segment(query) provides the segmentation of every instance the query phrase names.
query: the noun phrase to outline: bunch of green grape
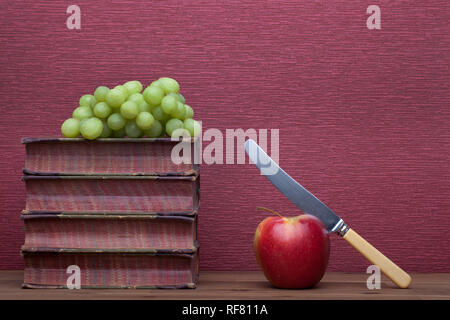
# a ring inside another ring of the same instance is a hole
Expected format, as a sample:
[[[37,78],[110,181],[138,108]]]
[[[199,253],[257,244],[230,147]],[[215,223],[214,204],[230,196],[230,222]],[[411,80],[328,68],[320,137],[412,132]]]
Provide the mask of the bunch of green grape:
[[[126,82],[111,89],[105,86],[98,86],[93,95],[89,94],[84,95],[80,98],[79,105],[73,112],[72,117],[64,121],[61,128],[62,134],[68,138],[82,137],[91,140],[99,138],[120,138],[127,137],[134,138],[145,137],[154,138],[166,136],[187,136],[194,137],[199,135],[201,131],[200,123],[193,119],[194,111],[186,102],[184,97],[179,93],[180,87],[177,81],[171,78],[164,77],[152,82],[144,91],[141,82],[135,80]]]

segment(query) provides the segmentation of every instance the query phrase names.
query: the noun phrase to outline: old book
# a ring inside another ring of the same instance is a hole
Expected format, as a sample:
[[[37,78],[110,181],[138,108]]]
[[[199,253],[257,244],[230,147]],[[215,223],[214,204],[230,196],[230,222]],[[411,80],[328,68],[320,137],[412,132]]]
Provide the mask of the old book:
[[[190,160],[190,164],[183,163],[177,164],[171,158],[172,149],[179,141],[173,141],[169,138],[162,138],[152,139],[148,138],[130,139],[116,139],[112,138],[90,141],[79,138],[25,138],[21,142],[25,144],[26,152],[25,166],[23,170],[24,174],[41,175],[158,175],[198,175],[199,165],[194,163],[194,151],[199,148],[199,144],[193,139],[190,144],[190,154],[185,156]]]
[[[25,226],[25,242],[22,249],[28,251],[38,251],[49,248],[60,249],[101,249],[105,250],[128,249],[178,253],[189,253],[197,248],[197,233],[196,216],[166,215],[161,216],[148,214],[129,215],[89,214],[80,212],[75,214],[35,213],[23,213],[21,217]]]
[[[92,249],[88,250],[58,249],[35,251],[22,250],[25,265],[23,288],[66,288],[70,273],[66,273],[69,266],[77,266],[80,271],[80,282],[81,288],[196,288],[198,276],[198,257],[197,250],[192,250],[190,254],[168,253],[140,250],[106,250]]]
[[[172,147],[179,142],[168,139],[100,139],[92,142],[81,139],[23,139],[26,149],[26,161],[23,178],[26,188],[26,207],[21,216],[25,226],[25,242],[22,248],[25,265],[23,288],[66,288],[68,279],[67,268],[74,265],[80,268],[81,288],[195,288],[198,276],[197,212],[199,205],[199,167],[191,164],[175,164],[171,158]],[[189,145],[193,149],[195,145],[193,140]]]
[[[41,176],[25,175],[23,178],[26,185],[26,212],[54,212],[59,213],[82,212],[90,213],[97,212],[122,214],[137,213],[148,213],[180,215],[185,215],[197,211],[199,204],[199,176],[60,176]]]

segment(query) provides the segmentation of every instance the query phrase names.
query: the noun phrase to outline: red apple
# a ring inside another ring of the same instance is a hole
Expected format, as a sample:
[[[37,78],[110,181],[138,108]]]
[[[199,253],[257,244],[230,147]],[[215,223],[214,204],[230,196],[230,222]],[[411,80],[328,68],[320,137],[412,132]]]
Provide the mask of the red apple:
[[[273,286],[281,288],[306,288],[311,287],[318,283],[323,276],[327,267],[329,255],[329,241],[328,232],[322,222],[314,216],[306,214],[292,217],[284,217],[280,216],[269,217],[263,220],[258,226],[255,234],[254,243],[254,249],[256,258],[266,277]]]

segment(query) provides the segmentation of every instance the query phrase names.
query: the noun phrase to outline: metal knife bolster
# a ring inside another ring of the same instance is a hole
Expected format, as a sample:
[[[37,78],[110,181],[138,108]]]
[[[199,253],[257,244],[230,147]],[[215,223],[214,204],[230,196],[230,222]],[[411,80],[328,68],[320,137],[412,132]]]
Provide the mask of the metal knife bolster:
[[[330,232],[335,232],[341,236],[343,237],[347,232],[349,229],[349,228],[345,222],[341,219],[340,219],[338,223],[333,228]]]

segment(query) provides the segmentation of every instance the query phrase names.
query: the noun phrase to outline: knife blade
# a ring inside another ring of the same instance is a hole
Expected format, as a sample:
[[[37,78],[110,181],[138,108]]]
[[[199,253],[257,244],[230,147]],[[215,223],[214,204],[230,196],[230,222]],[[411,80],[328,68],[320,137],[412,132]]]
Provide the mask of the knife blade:
[[[411,277],[353,230],[346,225],[342,219],[310,192],[290,176],[257,145],[252,139],[248,139],[245,143],[244,147],[250,159],[266,178],[283,194],[300,209],[305,213],[313,215],[322,221],[329,232],[334,232],[340,235],[367,259],[371,262],[376,265],[396,284],[401,288],[407,288],[411,281]]]

